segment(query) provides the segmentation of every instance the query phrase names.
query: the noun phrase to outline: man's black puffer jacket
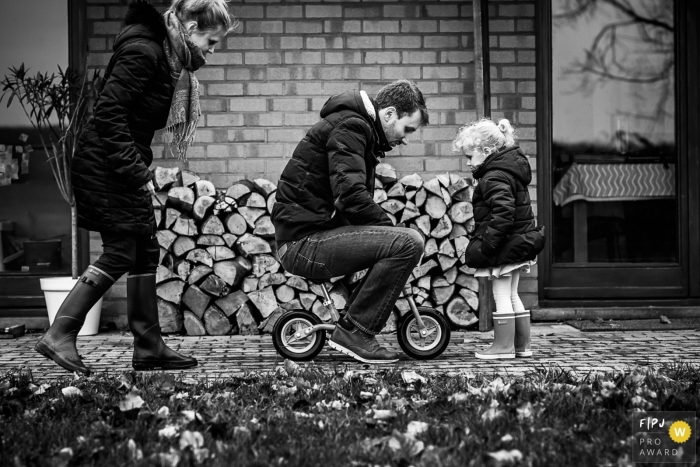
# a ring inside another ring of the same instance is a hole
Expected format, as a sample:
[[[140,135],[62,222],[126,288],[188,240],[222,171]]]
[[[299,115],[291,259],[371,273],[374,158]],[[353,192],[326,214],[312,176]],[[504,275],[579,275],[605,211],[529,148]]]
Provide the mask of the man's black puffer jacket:
[[[491,155],[479,167],[474,170],[473,175],[479,182],[475,189],[472,201],[474,211],[475,229],[474,236],[467,249],[466,256],[467,265],[475,268],[498,266],[532,260],[543,249],[545,239],[543,226],[537,227],[528,190],[528,186],[532,179],[531,169],[526,156],[522,152],[519,147],[513,146]]]
[[[149,169],[153,156],[150,147],[155,131],[165,126],[174,89],[163,45],[166,32],[163,19],[156,9],[144,2],[131,3],[126,18],[126,26],[115,39],[114,52],[106,70],[102,88],[94,106],[94,113],[87,122],[72,163],[72,182],[77,203],[78,225],[88,230],[133,235],[155,234],[156,228],[150,194],[140,188],[155,177]]]
[[[358,91],[350,91],[330,98],[321,110],[321,120],[310,129],[296,148],[281,176],[272,213],[277,242],[297,241],[315,232],[336,228],[343,225],[376,225],[393,226],[392,222],[373,198],[375,169],[379,156],[383,156],[383,151],[391,150],[378,118],[376,106],[365,94]]]

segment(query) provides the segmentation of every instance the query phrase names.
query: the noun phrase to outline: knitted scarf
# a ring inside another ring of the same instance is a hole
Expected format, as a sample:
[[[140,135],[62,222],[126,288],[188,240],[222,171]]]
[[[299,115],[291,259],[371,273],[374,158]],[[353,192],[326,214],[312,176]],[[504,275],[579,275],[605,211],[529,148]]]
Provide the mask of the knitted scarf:
[[[171,76],[175,89],[166,125],[166,142],[172,155],[174,147],[179,159],[186,160],[187,147],[194,139],[198,120],[201,114],[199,100],[199,83],[193,72],[205,64],[205,58],[202,52],[191,40],[184,27],[173,12],[169,10],[164,13],[165,24],[167,33],[164,43],[164,49],[168,62]]]

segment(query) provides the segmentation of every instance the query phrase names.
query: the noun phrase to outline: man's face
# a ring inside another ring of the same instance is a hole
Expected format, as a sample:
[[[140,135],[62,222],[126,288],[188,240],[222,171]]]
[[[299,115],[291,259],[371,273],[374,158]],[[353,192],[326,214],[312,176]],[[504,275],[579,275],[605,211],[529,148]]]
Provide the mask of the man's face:
[[[395,108],[389,107],[384,115],[380,119],[383,128],[388,141],[392,147],[400,145],[407,145],[409,136],[418,130],[421,126],[421,115],[420,110],[416,110],[413,114],[404,116],[399,119]]]

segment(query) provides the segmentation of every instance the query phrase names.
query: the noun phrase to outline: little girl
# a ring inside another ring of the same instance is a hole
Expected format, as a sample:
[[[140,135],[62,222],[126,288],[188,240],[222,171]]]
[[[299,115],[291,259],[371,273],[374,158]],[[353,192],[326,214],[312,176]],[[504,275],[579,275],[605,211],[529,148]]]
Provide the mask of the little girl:
[[[493,281],[493,293],[497,309],[493,315],[494,327],[494,341],[491,347],[474,354],[479,359],[508,359],[533,356],[530,347],[530,313],[524,308],[517,291],[521,271],[529,272],[530,266],[535,264],[536,255],[544,248],[544,228],[536,226],[528,189],[532,178],[530,165],[527,158],[515,143],[513,127],[507,119],[501,119],[497,124],[489,119],[483,119],[475,123],[461,127],[453,143],[453,151],[461,152],[468,158],[474,178],[478,181],[472,200],[474,210],[475,232],[467,248],[466,255],[467,265],[477,269],[474,277],[487,277]]]

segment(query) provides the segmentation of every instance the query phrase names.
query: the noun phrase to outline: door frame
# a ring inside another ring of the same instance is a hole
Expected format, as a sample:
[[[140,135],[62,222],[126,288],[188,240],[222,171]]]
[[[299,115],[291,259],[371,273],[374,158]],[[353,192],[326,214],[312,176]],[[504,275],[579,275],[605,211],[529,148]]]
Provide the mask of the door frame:
[[[700,69],[697,64],[700,60],[698,26],[700,7],[697,2],[686,0],[675,0],[675,14],[678,31],[675,43],[677,57],[676,90],[677,125],[676,135],[679,154],[686,154],[679,158],[677,166],[677,179],[679,190],[678,202],[681,218],[679,229],[680,265],[688,274],[681,274],[687,293],[679,297],[659,298],[638,296],[634,298],[616,298],[614,292],[605,298],[585,298],[585,292],[567,294],[561,290],[557,293],[548,286],[552,283],[553,269],[552,241],[547,242],[544,250],[540,253],[538,268],[538,290],[539,306],[543,308],[553,307],[666,306],[700,306],[700,208],[700,168],[699,151],[700,135],[691,129],[700,126],[700,84],[696,78]],[[552,14],[551,0],[536,2],[535,23],[537,55],[536,72],[537,152],[538,194],[538,222],[552,233],[552,191],[551,168],[552,120]],[[576,269],[587,266],[570,266],[556,268],[558,279],[563,272],[573,279],[576,275]],[[614,277],[615,266],[606,267]],[[670,290],[675,283],[666,283]]]

